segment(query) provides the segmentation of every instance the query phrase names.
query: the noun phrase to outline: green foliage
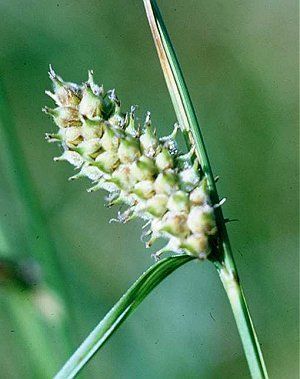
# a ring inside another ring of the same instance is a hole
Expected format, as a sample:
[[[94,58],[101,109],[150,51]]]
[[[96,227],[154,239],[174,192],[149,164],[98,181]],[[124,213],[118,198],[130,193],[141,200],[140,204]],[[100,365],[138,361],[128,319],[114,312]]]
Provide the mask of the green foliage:
[[[160,172],[157,159],[165,147],[171,159],[171,166],[177,168],[180,177],[180,167],[176,167],[175,161],[171,158],[172,150],[158,143],[164,141],[169,142],[169,137],[158,140],[151,129],[150,118],[146,118],[145,127],[140,136],[139,129],[134,124],[133,112],[122,117],[119,108],[119,102],[114,93],[104,92],[102,87],[95,85],[91,71],[87,83],[81,88],[62,81],[50,67],[50,77],[54,83],[54,94],[48,93],[59,107],[53,110],[46,108],[45,112],[52,115],[59,129],[58,137],[53,140],[63,141],[65,151],[60,159],[68,161],[77,168],[83,167],[81,176],[86,176],[94,180],[97,184],[113,193],[117,191],[115,198],[120,198],[127,203],[134,192],[133,201],[129,200],[129,215],[139,209],[141,199],[148,199],[143,192],[139,195],[132,190],[140,183],[131,172],[131,168],[141,156],[149,159],[154,157],[153,164]],[[196,237],[201,224],[206,230],[212,219],[217,238],[211,260],[215,263],[227,295],[237,324],[252,378],[268,379],[268,376],[261,349],[240,283],[221,209],[215,206],[216,228],[214,218],[204,216],[201,207],[192,206],[187,219],[187,225]],[[218,194],[202,135],[182,73],[168,34],[155,0],[144,0],[144,4],[162,68],[178,119],[184,122],[181,126],[189,138],[188,147],[195,151],[202,165],[199,171],[203,170],[205,183],[207,181],[212,199],[218,200]],[[108,314],[87,338],[57,375],[58,378],[73,378],[105,341],[106,331],[115,331],[114,321],[126,319],[130,309],[132,292],[134,301],[138,299],[134,285],[129,291],[129,295],[123,297],[124,303],[116,304]],[[122,164],[126,164],[126,170],[133,179],[126,179],[126,186],[118,182],[113,182],[117,189],[107,187]],[[97,165],[97,158],[109,153],[116,156],[113,162],[119,161],[107,171]],[[175,175],[175,170],[169,171],[168,160],[159,175],[153,181],[155,185],[161,175]],[[190,193],[181,191],[185,198],[192,202],[192,193],[202,185],[197,180]],[[174,233],[174,225],[170,224],[167,230],[171,236],[181,240],[178,230]],[[166,185],[171,188],[166,194],[173,196],[178,189],[166,181]],[[168,243],[166,250],[176,251],[177,244]],[[177,213],[182,196],[177,196],[175,200]],[[68,133],[75,125],[75,132],[71,139],[67,139]],[[160,215],[153,220],[160,223],[165,220]],[[90,122],[94,122],[92,132],[87,132]],[[196,247],[196,256],[200,257],[200,253]],[[125,147],[121,147],[124,141],[128,141]],[[186,250],[192,255],[192,251],[190,247]],[[174,146],[173,137],[169,145]],[[173,210],[169,206],[167,215]],[[143,281],[143,276],[136,282]],[[85,118],[90,121],[86,125]],[[157,193],[157,184],[154,189]]]
[[[219,192],[229,198],[224,207],[226,216],[240,220],[229,225],[230,236],[234,242],[235,258],[240,269],[272,379],[298,378],[298,259],[298,220],[297,215],[298,189],[298,104],[297,3],[293,2],[254,0],[251,4],[247,1],[235,2],[172,1],[159,3],[177,50],[195,106],[198,112],[215,173],[221,177],[218,183]],[[43,134],[49,130],[49,122],[40,111],[46,100],[43,90],[49,86],[45,73],[50,61],[64,75],[79,82],[85,81],[84,68],[92,68],[110,89],[116,84],[126,110],[132,104],[140,103],[139,115],[151,108],[154,123],[162,126],[160,135],[166,135],[175,120],[149,33],[142,2],[118,0],[105,0],[87,3],[83,0],[58,2],[5,0],[0,3],[1,19],[0,59],[1,73],[11,107],[10,114],[16,124],[16,137],[22,149],[21,159],[29,171],[49,230],[65,273],[64,280],[73,301],[72,326],[76,347],[105,312],[129,285],[152,261],[148,252],[143,253],[144,246],[138,239],[140,227],[136,221],[127,225],[108,224],[107,220],[115,216],[115,210],[106,209],[99,200],[99,194],[85,194],[86,182],[66,184],[66,178],[70,173],[69,165],[58,167],[51,161],[58,149],[43,142]],[[212,267],[208,264],[193,264],[175,272],[158,289],[156,295],[149,297],[87,367],[86,378],[97,378],[102,374],[107,378],[209,378],[214,377],[233,378],[246,376],[247,367],[231,313]],[[3,228],[0,232],[0,247],[3,252],[3,235],[8,238],[11,253],[27,257],[29,232],[24,226],[27,217],[14,187],[14,168],[6,158],[7,146],[1,134],[0,141],[0,220]],[[17,323],[7,310],[5,292],[1,290],[0,302],[1,374],[8,379],[32,378],[33,369],[28,346],[23,343]],[[35,250],[43,251],[43,240],[34,234]],[[58,351],[60,367],[67,357]],[[52,340],[56,327],[51,328],[48,340]]]

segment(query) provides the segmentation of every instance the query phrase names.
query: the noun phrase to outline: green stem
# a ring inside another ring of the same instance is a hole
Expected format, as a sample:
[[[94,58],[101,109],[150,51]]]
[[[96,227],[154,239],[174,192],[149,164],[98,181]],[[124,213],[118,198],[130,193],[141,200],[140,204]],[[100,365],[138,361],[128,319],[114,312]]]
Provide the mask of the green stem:
[[[74,378],[93,356],[105,343],[113,333],[127,318],[156,286],[171,273],[182,265],[192,260],[192,257],[186,255],[178,256],[178,255],[163,259],[152,266],[143,274],[139,278],[127,291],[94,329],[57,374],[54,379],[69,379]]]
[[[227,270],[225,266],[218,269],[219,274],[230,303],[232,311],[234,315],[238,330],[242,340],[243,346],[250,370],[252,378],[268,378],[268,375],[258,340],[251,317],[249,311],[242,288],[237,279]]]
[[[190,143],[196,147],[196,152],[209,186],[211,200],[215,204],[219,204],[219,198],[214,177],[201,131],[191,99],[175,52],[161,14],[155,0],[143,0],[151,30],[167,85],[177,118],[182,128],[189,136]],[[254,328],[239,281],[238,275],[221,207],[215,207],[215,215],[218,231],[218,244],[210,258],[219,269],[220,276],[227,294],[236,320],[248,363],[252,376],[256,379],[268,377],[259,343],[258,343]],[[224,271],[229,274],[226,277]]]

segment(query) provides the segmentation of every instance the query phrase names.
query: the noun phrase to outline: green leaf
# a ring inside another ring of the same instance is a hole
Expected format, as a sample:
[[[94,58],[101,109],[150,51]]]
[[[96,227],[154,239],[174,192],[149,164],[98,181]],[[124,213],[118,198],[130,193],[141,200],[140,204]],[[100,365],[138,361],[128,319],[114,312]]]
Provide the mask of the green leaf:
[[[190,147],[195,146],[197,155],[207,179],[211,199],[214,205],[219,203],[219,198],[214,177],[200,127],[178,60],[170,38],[155,0],[144,0],[144,3],[150,27],[157,50],[160,62],[177,118],[187,137],[186,139]],[[221,207],[215,208],[215,213],[219,236],[222,243],[222,248],[218,250],[217,257],[211,255],[218,260],[224,259],[234,273],[236,269],[227,232]]]
[[[192,145],[195,146],[197,155],[207,179],[211,199],[214,204],[219,204],[219,198],[213,174],[204,141],[192,102],[177,58],[161,14],[155,0],[144,0],[144,3],[150,27],[157,50],[159,58],[176,115],[181,126],[184,130],[187,136],[186,140]],[[220,206],[215,208],[215,215],[218,231],[219,246],[209,258],[213,261],[218,271],[225,290],[231,305],[241,338],[252,377],[256,379],[268,377],[262,353],[240,283],[227,232],[221,207]]]
[[[158,284],[180,266],[190,261],[195,258],[185,255],[178,255],[166,258],[153,265],[139,277],[136,281],[120,299],[95,328],[57,374],[54,379],[67,379],[74,378],[78,373],[116,330]]]

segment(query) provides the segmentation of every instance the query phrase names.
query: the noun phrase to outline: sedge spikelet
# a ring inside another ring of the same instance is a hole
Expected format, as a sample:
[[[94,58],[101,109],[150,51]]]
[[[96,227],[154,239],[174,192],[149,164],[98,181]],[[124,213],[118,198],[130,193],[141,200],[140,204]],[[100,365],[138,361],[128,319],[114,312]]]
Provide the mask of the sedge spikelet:
[[[145,246],[150,247],[156,239],[162,237],[167,240],[166,246],[155,254],[156,259],[164,252],[171,251],[180,254],[188,254],[204,260],[210,252],[211,238],[216,232],[213,206],[210,200],[205,178],[193,149],[186,154],[179,154],[175,138],[179,127],[175,125],[173,133],[169,136],[159,138],[151,123],[150,113],[147,113],[143,127],[136,120],[134,107],[127,113],[121,112],[120,103],[114,90],[104,91],[103,87],[96,84],[93,78],[93,72],[89,70],[88,81],[81,85],[65,82],[50,68],[49,76],[54,86],[54,93],[45,91],[55,102],[57,107],[53,109],[45,107],[44,112],[52,116],[58,128],[58,133],[45,135],[49,142],[59,142],[63,148],[63,154],[54,160],[65,160],[80,170],[71,180],[87,176],[94,184],[88,191],[103,189],[109,192],[107,199],[109,205],[124,203],[129,207],[126,211],[118,214],[116,221],[124,223],[134,218],[139,217],[147,221],[143,233],[143,239],[148,238]]]

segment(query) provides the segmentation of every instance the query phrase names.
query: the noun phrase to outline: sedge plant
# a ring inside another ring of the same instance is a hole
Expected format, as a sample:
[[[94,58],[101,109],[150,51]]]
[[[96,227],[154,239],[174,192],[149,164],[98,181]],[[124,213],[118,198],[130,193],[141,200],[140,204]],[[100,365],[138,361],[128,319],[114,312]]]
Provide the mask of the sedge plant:
[[[256,379],[268,377],[261,351],[240,283],[229,240],[221,207],[223,201],[219,199],[214,178],[201,132],[189,94],[177,59],[161,15],[155,1],[144,0],[147,16],[178,122],[168,137],[159,136],[159,126],[152,124],[149,112],[142,123],[137,117],[133,106],[127,113],[123,111],[115,90],[106,91],[94,81],[93,72],[89,70],[87,82],[80,85],[64,81],[50,66],[49,76],[53,83],[54,92],[45,91],[55,102],[55,108],[44,107],[44,112],[52,116],[59,130],[45,136],[49,142],[58,142],[62,147],[62,153],[55,161],[66,160],[79,170],[70,180],[86,177],[93,182],[90,192],[104,189],[107,193],[106,200],[108,205],[125,204],[128,208],[111,221],[125,223],[136,218],[142,218],[145,222],[143,229],[143,237],[148,248],[159,238],[166,240],[165,246],[152,255],[157,262],[144,273],[121,298],[91,333],[58,373],[55,378],[74,378],[113,333],[141,302],[163,279],[180,266],[192,260],[208,260],[215,265],[226,292],[237,324],[252,377]],[[187,145],[187,153],[179,152],[176,141],[176,133],[182,133]],[[162,257],[171,252],[172,256]]]

